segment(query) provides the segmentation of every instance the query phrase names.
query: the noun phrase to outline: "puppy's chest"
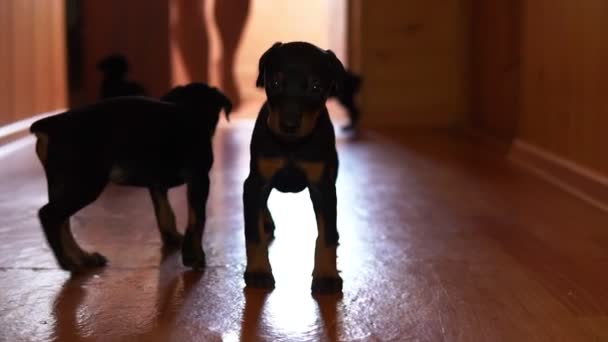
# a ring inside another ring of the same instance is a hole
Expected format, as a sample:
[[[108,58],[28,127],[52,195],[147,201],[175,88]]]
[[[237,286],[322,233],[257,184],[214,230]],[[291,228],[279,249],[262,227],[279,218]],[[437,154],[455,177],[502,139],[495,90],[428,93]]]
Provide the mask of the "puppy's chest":
[[[325,162],[321,161],[315,161],[301,160],[291,157],[258,157],[256,161],[258,173],[265,181],[269,182],[280,191],[285,192],[300,192],[310,184],[315,184],[321,181],[327,166]]]

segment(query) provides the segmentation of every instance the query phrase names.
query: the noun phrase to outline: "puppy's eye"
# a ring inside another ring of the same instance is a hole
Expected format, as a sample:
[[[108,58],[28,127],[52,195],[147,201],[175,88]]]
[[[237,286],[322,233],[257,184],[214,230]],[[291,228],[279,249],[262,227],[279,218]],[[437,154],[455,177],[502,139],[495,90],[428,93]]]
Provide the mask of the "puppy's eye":
[[[318,81],[313,81],[312,85],[311,86],[311,90],[314,92],[321,92],[322,88],[321,83]]]
[[[276,89],[280,88],[280,81],[277,79],[273,79],[271,82],[270,86],[272,89]]]

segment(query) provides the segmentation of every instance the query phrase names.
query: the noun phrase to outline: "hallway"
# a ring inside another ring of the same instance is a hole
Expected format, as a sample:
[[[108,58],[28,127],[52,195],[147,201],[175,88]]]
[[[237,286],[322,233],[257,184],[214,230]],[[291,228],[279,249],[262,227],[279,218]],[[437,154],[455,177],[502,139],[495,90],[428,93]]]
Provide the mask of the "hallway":
[[[608,276],[603,273],[608,267],[608,215],[471,144],[464,136],[444,131],[365,131],[358,141],[339,137],[338,226],[341,236],[337,262],[344,281],[344,296],[313,298],[309,292],[316,234],[314,215],[306,191],[296,195],[272,193],[269,204],[277,225],[276,239],[270,249],[277,289],[268,294],[244,289],[243,275],[245,260],[241,195],[249,161],[248,144],[253,122],[236,114],[231,122],[222,122],[215,138],[216,160],[212,172],[207,224],[204,240],[208,266],[203,275],[183,268],[178,253],[163,257],[149,197],[144,189],[109,187],[98,201],[78,213],[71,224],[78,240],[89,249],[99,251],[110,259],[107,269],[93,274],[71,278],[57,267],[40,230],[35,211],[46,201],[46,185],[31,143],[10,154],[0,156],[0,232],[4,243],[0,244],[0,340],[5,341],[275,341],[608,341]],[[183,187],[170,192],[181,230],[187,217]]]

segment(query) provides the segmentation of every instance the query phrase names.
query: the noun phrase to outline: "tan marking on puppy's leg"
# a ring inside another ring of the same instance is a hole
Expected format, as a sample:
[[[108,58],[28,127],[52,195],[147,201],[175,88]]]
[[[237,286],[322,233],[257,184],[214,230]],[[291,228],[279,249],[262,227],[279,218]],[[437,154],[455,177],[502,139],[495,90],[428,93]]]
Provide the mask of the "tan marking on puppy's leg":
[[[305,173],[307,180],[309,184],[315,184],[319,183],[322,177],[325,167],[325,163],[321,162],[298,162],[297,164],[300,169]]]
[[[257,158],[257,165],[258,171],[262,178],[267,181],[271,179],[280,169],[284,168],[287,164],[286,159],[282,158]]]
[[[157,213],[158,224],[160,231],[163,235],[168,234],[178,234],[176,227],[175,216],[168,200],[165,196],[160,203]]]
[[[197,260],[204,260],[204,252],[202,248],[202,239],[204,232],[204,221],[200,222],[199,220],[204,220],[206,217],[199,217],[196,211],[197,209],[193,206],[192,199],[189,194],[188,199],[188,227],[186,233],[189,237],[188,241],[186,241],[190,243],[190,249],[194,254]],[[205,216],[205,213],[201,214]]]
[[[269,235],[269,238],[273,239],[271,238],[274,236],[275,226],[274,221],[269,209],[266,204],[263,210],[264,214],[264,228]]]
[[[205,254],[202,247],[202,240],[206,223],[206,208],[209,186],[209,180],[206,175],[203,177],[190,179],[187,184],[188,221],[188,224],[182,245],[182,260],[184,265],[196,269],[203,269],[206,263],[205,258]]]
[[[337,265],[336,261],[337,257],[337,246],[329,246],[325,240],[326,233],[325,230],[325,221],[322,215],[316,214],[318,233],[315,249],[315,260],[313,273],[313,277],[317,278],[320,277],[329,277],[333,278],[338,277]]]
[[[79,265],[81,264],[81,258],[85,253],[76,242],[72,233],[70,223],[69,217],[60,227],[60,234],[61,246],[63,247],[63,251],[66,257],[70,259],[74,264]]]
[[[174,213],[169,202],[166,190],[149,189],[152,199],[156,218],[159,231],[163,240],[163,243],[167,244],[178,244],[182,238],[176,228],[176,222]]]
[[[75,239],[73,232],[71,230],[69,217],[60,229],[60,239],[66,256],[72,263],[78,267],[95,267],[104,266],[107,261],[104,256],[96,252],[88,252],[82,249]]]
[[[254,243],[250,242],[246,244],[247,262],[246,272],[255,272],[270,273],[272,272],[270,262],[269,263],[268,247],[270,239],[270,234],[264,229],[264,210],[261,210],[258,216],[258,222],[257,227],[260,238],[260,243]]]
[[[37,137],[36,148],[36,153],[39,159],[43,165],[46,165],[48,158],[48,146],[49,142],[48,135],[44,133],[35,133],[36,137]]]
[[[202,236],[203,232],[202,227],[201,228],[191,229],[192,233],[192,240],[191,240],[193,244],[194,250],[198,250],[201,248],[198,248],[202,240]],[[198,227],[198,222],[196,214],[194,208],[191,206],[189,206],[188,215],[188,227]]]

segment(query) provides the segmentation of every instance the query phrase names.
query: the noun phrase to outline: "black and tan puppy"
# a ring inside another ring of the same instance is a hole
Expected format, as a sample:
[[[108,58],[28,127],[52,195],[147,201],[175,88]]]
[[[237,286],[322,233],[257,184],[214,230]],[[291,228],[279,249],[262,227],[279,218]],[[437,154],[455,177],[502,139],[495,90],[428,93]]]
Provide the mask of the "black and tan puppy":
[[[83,251],[75,240],[70,230],[70,217],[82,208],[95,201],[109,182],[117,184],[149,188],[158,225],[164,245],[180,246],[182,239],[175,226],[175,218],[167,197],[167,189],[187,183],[187,197],[189,208],[188,224],[182,247],[183,264],[196,268],[204,268],[205,258],[201,243],[206,215],[206,205],[209,189],[208,174],[213,163],[212,138],[222,108],[228,117],[231,107],[231,101],[217,89],[200,83],[194,83],[175,88],[160,100],[142,97],[118,97],[42,119],[32,124],[30,131],[37,136],[36,152],[45,170],[48,190],[48,203],[37,212],[47,240],[60,266],[65,270],[76,271],[106,265],[106,259],[102,255]]]
[[[299,192],[308,187],[317,220],[318,237],[316,243],[312,287],[313,293],[328,293],[341,292],[342,280],[336,268],[336,250],[338,243],[338,233],[336,223],[336,181],[338,170],[338,162],[334,131],[326,106],[326,99],[338,89],[345,72],[342,64],[331,50],[324,50],[305,42],[284,43],[276,43],[261,56],[259,63],[259,75],[256,86],[265,88],[267,100],[258,115],[252,137],[250,148],[251,158],[249,175],[245,182],[243,195],[247,262],[244,278],[247,286],[253,287],[274,288],[274,281],[268,256],[268,245],[273,236],[274,224],[267,206],[267,199],[273,188],[283,192]]]

